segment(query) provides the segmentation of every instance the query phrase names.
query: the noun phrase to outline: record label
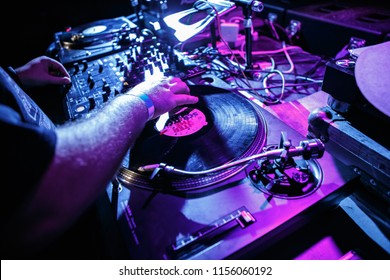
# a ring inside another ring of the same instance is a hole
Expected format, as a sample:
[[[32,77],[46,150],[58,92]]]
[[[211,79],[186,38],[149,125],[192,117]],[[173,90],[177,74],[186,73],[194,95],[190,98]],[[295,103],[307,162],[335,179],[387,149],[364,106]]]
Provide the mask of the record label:
[[[160,117],[156,124],[156,128],[160,133],[160,135],[164,135],[174,137],[182,137],[191,135],[199,131],[203,127],[207,125],[207,122],[205,114],[199,110],[195,108],[184,107],[176,113],[170,116],[169,112],[165,114]]]
[[[93,26],[85,29],[82,33],[87,36],[90,36],[98,34],[104,32],[106,29],[107,31],[107,26],[103,25],[96,25],[98,26]]]

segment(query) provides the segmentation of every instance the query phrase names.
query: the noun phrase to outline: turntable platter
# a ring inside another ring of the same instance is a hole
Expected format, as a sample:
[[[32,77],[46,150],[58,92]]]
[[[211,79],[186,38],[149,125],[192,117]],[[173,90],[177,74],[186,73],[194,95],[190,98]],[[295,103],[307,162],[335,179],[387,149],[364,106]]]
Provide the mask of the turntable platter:
[[[355,68],[355,72],[356,82],[361,92],[368,101],[379,110],[386,115],[390,117],[390,103],[388,93],[390,86],[390,81],[388,77],[390,66],[390,42],[386,42],[368,47],[357,57]]]
[[[136,27],[135,25],[124,17],[119,17],[117,18],[100,20],[82,25],[74,28],[67,32],[63,32],[59,37],[62,44],[66,47],[70,49],[84,49],[92,46],[95,47],[99,47],[110,44],[114,44],[121,32],[124,30],[130,31],[131,29]]]
[[[108,19],[104,19],[74,27],[69,30],[62,32],[57,32],[55,35],[55,41],[52,45],[53,49],[49,49],[53,56],[56,56],[60,62],[66,66],[66,67],[72,65],[76,62],[86,60],[90,60],[96,57],[122,50],[129,47],[133,40],[137,39],[138,26],[127,18],[122,16],[116,18]]]
[[[182,169],[190,171],[200,171],[210,169],[238,159],[252,155],[261,151],[265,144],[266,138],[266,124],[259,109],[242,96],[236,93],[209,86],[190,86],[191,94],[199,96],[199,102],[189,107],[185,107],[175,113],[171,113],[164,129],[157,129],[159,120],[152,121],[145,128],[142,134],[131,151],[127,162],[128,166],[122,168],[118,178],[127,184],[139,187],[168,190],[182,190],[205,187],[227,179],[241,171],[246,166],[240,166],[210,175],[201,177],[181,177],[163,176],[150,180],[149,175],[137,171],[140,166],[163,163]]]

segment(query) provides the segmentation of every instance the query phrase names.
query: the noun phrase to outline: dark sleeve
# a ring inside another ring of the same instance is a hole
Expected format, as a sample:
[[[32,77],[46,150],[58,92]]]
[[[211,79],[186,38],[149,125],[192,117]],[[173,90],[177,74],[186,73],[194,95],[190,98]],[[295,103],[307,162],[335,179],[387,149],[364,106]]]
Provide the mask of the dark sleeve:
[[[56,140],[55,126],[51,124],[40,110],[38,106],[24,93],[16,83],[11,81],[7,75],[2,72],[0,67],[0,133],[1,175],[1,185],[2,193],[1,197],[2,219],[4,214],[18,208],[18,204],[23,203],[24,199],[35,189],[54,156]]]
[[[56,135],[54,131],[49,129],[23,122],[15,111],[10,108],[0,104],[0,132],[1,130],[0,143],[1,158],[3,169],[2,184],[6,182],[7,187],[17,186],[24,191],[37,184],[37,183],[53,158],[56,140]]]

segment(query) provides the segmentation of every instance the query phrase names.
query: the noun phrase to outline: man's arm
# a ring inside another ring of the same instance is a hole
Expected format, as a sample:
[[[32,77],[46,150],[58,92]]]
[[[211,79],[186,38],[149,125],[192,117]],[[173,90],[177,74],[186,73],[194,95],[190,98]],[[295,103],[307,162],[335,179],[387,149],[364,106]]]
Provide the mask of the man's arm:
[[[39,247],[55,238],[75,221],[87,207],[91,205],[112,180],[128,150],[133,144],[142,131],[148,119],[148,112],[145,102],[140,98],[136,96],[139,92],[146,93],[155,106],[154,118],[173,109],[177,106],[197,102],[197,97],[188,95],[189,91],[188,87],[176,78],[149,83],[143,83],[130,90],[135,95],[127,94],[121,95],[112,100],[107,106],[90,118],[61,126],[57,130],[58,141],[56,147],[55,156],[43,178],[36,193],[21,211],[15,222],[22,227],[20,239],[24,245],[32,249],[35,244]]]

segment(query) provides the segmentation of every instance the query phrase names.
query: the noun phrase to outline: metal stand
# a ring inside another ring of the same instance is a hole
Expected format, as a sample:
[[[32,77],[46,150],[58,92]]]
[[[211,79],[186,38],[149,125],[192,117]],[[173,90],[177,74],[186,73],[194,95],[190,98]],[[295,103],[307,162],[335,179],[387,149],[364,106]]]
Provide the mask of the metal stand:
[[[245,68],[246,70],[251,69],[252,69],[253,65],[252,64],[252,10],[250,6],[243,6],[242,8],[244,16],[244,20],[245,40],[245,49],[246,61]]]
[[[212,23],[211,21],[210,27],[211,39],[212,47],[213,49],[217,49],[217,39],[216,28],[215,23],[216,25],[215,19]]]

